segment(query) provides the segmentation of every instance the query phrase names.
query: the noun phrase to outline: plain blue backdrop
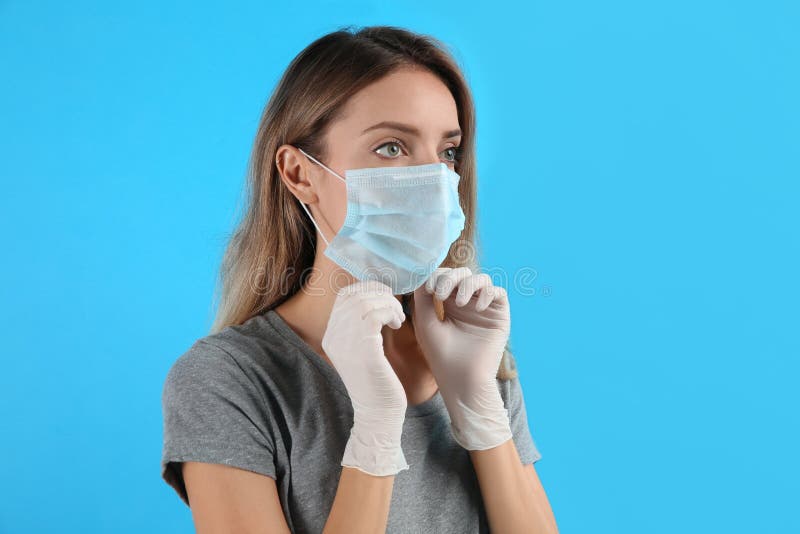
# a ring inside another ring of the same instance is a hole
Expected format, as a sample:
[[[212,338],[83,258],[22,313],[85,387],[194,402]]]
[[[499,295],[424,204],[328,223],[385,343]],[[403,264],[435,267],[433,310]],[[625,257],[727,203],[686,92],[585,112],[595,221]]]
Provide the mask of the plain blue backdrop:
[[[479,213],[484,267],[528,274],[533,295],[511,290],[512,340],[522,378],[531,431],[544,457],[536,466],[563,533],[800,532],[797,504],[800,496],[798,389],[800,137],[800,15],[797,2],[635,1],[528,3],[318,2],[283,3],[136,2],[0,2],[0,216],[2,243],[0,414],[0,533],[193,532],[190,511],[160,478],[162,383],[170,364],[210,327],[216,269],[236,215],[247,160],[261,111],[285,67],[311,40],[345,25],[391,24],[434,35],[453,47],[475,94],[478,115]]]

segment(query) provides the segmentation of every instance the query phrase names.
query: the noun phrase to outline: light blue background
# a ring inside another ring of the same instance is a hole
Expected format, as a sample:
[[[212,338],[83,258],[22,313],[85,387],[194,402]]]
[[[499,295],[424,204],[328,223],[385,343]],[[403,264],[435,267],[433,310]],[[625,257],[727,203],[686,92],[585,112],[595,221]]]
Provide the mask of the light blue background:
[[[535,273],[533,296],[511,289],[513,343],[521,371],[531,430],[544,457],[537,467],[563,533],[799,532],[798,363],[800,116],[800,18],[796,2],[613,2],[454,3],[388,2],[204,3],[0,2],[0,115],[2,274],[0,321],[2,331],[0,532],[193,532],[190,511],[160,478],[162,383],[169,365],[210,326],[212,289],[223,246],[232,225],[259,114],[285,66],[311,40],[342,25],[392,24],[435,35],[454,47],[475,93],[478,111],[481,231],[487,268]]]

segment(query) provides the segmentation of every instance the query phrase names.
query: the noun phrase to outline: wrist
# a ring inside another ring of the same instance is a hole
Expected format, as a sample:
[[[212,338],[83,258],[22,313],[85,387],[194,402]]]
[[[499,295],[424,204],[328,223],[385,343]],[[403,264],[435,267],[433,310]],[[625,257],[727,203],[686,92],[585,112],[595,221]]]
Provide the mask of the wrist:
[[[377,476],[392,475],[409,468],[401,446],[402,424],[399,429],[392,425],[378,427],[353,424],[344,452],[341,465],[357,468],[366,473]]]
[[[451,420],[451,431],[455,441],[468,450],[484,450],[498,446],[512,438],[509,417],[495,380],[491,384],[487,384],[479,388],[473,389],[470,395],[454,395],[443,393],[443,397]]]

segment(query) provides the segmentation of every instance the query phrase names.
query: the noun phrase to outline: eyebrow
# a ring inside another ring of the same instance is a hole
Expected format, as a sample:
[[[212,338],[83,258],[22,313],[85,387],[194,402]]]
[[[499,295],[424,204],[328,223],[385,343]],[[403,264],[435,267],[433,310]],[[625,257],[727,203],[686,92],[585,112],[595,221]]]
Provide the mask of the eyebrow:
[[[383,121],[367,128],[360,134],[363,135],[372,130],[383,128],[389,128],[402,131],[412,135],[420,136],[420,131],[416,128],[410,125],[391,121]],[[445,139],[462,135],[461,129],[455,129],[453,130],[445,131],[442,138]]]

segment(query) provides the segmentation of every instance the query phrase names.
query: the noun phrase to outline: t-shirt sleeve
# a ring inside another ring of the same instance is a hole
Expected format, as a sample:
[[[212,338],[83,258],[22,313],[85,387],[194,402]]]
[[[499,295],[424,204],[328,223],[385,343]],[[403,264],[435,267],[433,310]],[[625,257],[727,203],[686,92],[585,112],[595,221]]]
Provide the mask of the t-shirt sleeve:
[[[521,460],[522,464],[529,464],[534,463],[542,457],[531,435],[527,419],[527,413],[521,383],[518,377],[507,380],[500,380],[504,399],[509,418],[513,439]]]
[[[189,461],[224,464],[276,478],[274,457],[275,441],[270,426],[270,417],[263,394],[229,351],[209,342],[199,340],[175,361],[167,375],[162,390],[163,444],[161,463],[162,478],[175,490],[188,507],[189,503],[181,469],[181,462]]]

